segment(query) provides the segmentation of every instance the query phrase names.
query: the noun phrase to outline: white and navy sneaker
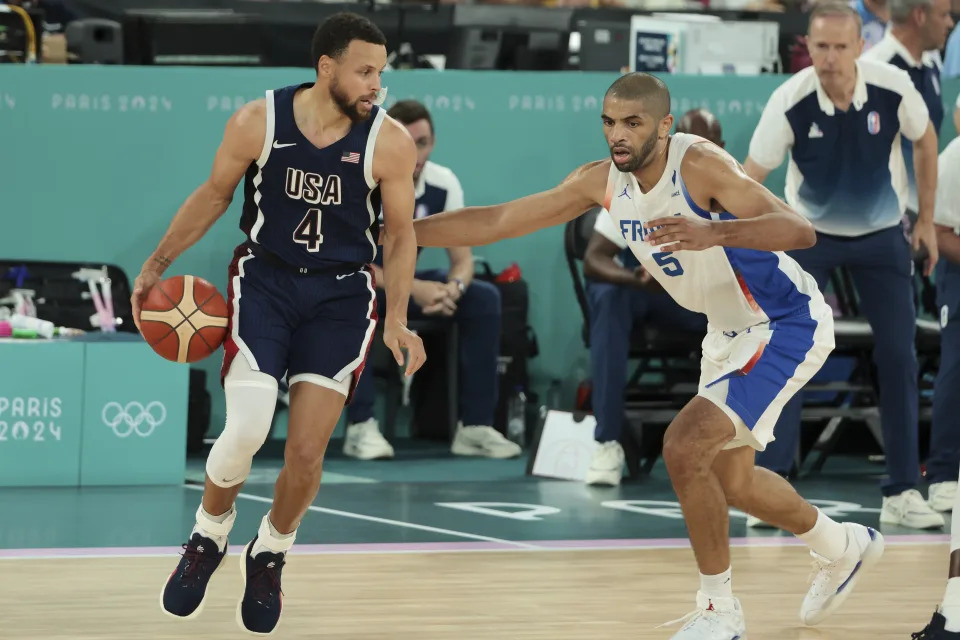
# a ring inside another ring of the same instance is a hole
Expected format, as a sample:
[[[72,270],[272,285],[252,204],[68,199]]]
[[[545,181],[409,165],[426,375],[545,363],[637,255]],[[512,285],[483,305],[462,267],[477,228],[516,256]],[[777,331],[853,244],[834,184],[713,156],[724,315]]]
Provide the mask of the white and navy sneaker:
[[[911,640],[960,640],[960,632],[950,632],[945,629],[946,623],[945,617],[937,610],[933,615],[932,619],[924,629],[919,632],[911,634]]]
[[[847,530],[847,548],[842,556],[832,562],[811,551],[814,562],[811,584],[802,604],[800,618],[806,625],[816,625],[823,621],[839,608],[850,594],[863,574],[879,561],[884,551],[884,540],[882,535],[874,529],[853,523],[842,523]]]
[[[189,541],[182,545],[184,551],[178,564],[167,580],[161,594],[161,607],[164,613],[178,619],[193,619],[202,612],[208,584],[213,575],[224,563],[226,556],[226,542],[222,552],[213,540],[202,536],[198,533],[193,533]]]
[[[282,606],[281,573],[285,563],[285,554],[263,551],[253,557],[252,550],[257,543],[258,536],[246,545],[241,560],[241,575],[245,586],[243,595],[237,607],[236,618],[241,629],[257,635],[269,635],[275,630],[281,616]]]

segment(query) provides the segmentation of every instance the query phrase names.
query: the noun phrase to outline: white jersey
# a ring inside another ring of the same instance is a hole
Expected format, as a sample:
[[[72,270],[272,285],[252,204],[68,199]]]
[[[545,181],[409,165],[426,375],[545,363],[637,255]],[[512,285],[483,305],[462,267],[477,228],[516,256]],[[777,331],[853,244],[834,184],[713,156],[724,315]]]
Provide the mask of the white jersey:
[[[681,175],[681,163],[686,152],[694,143],[710,143],[699,136],[678,133],[672,136],[669,143],[666,168],[658,183],[646,194],[642,193],[634,174],[621,172],[611,164],[604,206],[631,249],[646,270],[650,272],[677,303],[686,308],[706,315],[711,329],[734,332],[782,318],[804,314],[818,317],[823,314],[826,304],[813,278],[785,253],[715,246],[702,251],[659,252],[656,247],[643,241],[647,233],[642,224],[655,219],[671,216],[683,216],[716,220],[731,220],[735,217],[727,213],[710,213],[699,207],[692,199]]]

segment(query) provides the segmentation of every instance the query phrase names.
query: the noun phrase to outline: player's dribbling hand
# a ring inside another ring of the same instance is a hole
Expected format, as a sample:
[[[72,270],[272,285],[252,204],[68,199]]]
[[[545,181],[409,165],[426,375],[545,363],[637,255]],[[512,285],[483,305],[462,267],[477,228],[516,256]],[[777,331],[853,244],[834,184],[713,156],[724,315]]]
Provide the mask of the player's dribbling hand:
[[[131,297],[132,316],[138,331],[141,329],[140,320],[142,302],[146,297],[151,289],[160,281],[160,275],[155,272],[148,270],[142,270],[135,280]]]
[[[426,356],[421,338],[400,322],[389,321],[385,324],[383,338],[384,342],[394,355],[399,366],[404,366],[404,349],[407,353],[405,376],[409,376],[416,372],[425,362]]]
[[[703,250],[717,245],[716,228],[711,221],[705,219],[682,216],[671,216],[650,221],[644,224],[644,228],[650,231],[644,241],[657,247],[659,252],[665,253],[683,250]]]
[[[921,246],[925,249],[926,257],[924,268],[924,275],[928,277],[932,274],[938,258],[938,249],[935,225],[931,222],[927,223],[922,223],[918,221],[914,227],[912,234],[912,247],[914,252],[920,252]]]

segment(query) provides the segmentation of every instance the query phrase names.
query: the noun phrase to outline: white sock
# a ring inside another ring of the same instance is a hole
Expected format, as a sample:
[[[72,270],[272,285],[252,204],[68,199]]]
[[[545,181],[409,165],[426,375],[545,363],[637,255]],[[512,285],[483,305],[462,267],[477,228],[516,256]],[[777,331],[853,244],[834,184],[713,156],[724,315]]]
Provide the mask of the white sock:
[[[948,580],[944,598],[941,608],[941,613],[946,619],[946,630],[952,632],[960,632],[960,577],[955,577]]]
[[[956,492],[951,518],[951,533],[950,548],[951,554],[960,549],[960,491]]]
[[[700,574],[701,585],[700,590],[703,594],[709,598],[733,598],[732,585],[732,568],[728,568],[725,572],[715,575],[708,575]]]
[[[296,530],[285,534],[280,532],[276,529],[271,521],[269,512],[264,517],[258,530],[258,538],[250,554],[255,556],[262,552],[279,553],[286,553],[292,546],[295,540],[296,534]]]
[[[960,577],[953,577],[948,580],[944,598],[941,607],[941,613],[946,619],[946,630],[952,632],[960,632]],[[960,491],[958,491],[954,501],[954,506],[951,518],[951,539],[950,546],[951,556],[960,549]]]
[[[847,547],[847,531],[843,525],[831,519],[818,509],[818,518],[815,525],[810,531],[796,536],[805,542],[814,552],[832,562],[840,558],[844,553]]]
[[[220,515],[213,515],[206,512],[201,503],[196,515],[196,524],[191,533],[191,538],[194,533],[198,533],[202,536],[210,539],[214,541],[220,551],[223,551],[229,534],[235,521],[237,513],[235,507],[231,506],[230,510]]]

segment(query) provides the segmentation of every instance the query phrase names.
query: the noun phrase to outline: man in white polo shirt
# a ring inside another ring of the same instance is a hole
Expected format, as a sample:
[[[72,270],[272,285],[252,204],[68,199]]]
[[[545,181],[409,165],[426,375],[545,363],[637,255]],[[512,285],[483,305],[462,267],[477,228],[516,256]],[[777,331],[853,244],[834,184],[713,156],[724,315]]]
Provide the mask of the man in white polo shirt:
[[[858,60],[863,44],[859,14],[843,3],[819,3],[811,13],[808,42],[813,66],[794,75],[771,95],[753,137],[744,170],[758,182],[779,166],[789,150],[786,201],[815,225],[818,243],[812,248],[790,253],[823,289],[833,268],[844,266],[850,271],[863,311],[873,329],[887,470],[882,486],[884,496],[880,522],[914,528],[944,527],[943,516],[932,510],[915,487],[919,481],[918,410],[918,368],[914,346],[915,324],[911,249],[901,225],[908,197],[908,182],[900,138],[912,140],[918,188],[918,219],[913,232],[913,248],[928,251],[928,273],[938,258],[933,219],[937,164],[937,139],[924,102],[906,72],[891,65],[870,60]],[[780,474],[790,471],[799,438],[802,399],[798,393],[785,408],[776,427],[777,438],[757,458],[757,463]]]
[[[889,63],[906,71],[927,105],[931,121],[938,136],[944,117],[944,106],[941,93],[941,62],[938,51],[943,48],[953,24],[950,0],[889,0],[892,25],[882,41],[862,57]],[[928,502],[935,511],[949,511],[952,507],[957,486],[957,468],[960,463],[960,451],[955,451],[949,434],[944,433],[948,424],[941,423],[933,426],[934,438],[927,463],[927,473],[925,479],[929,485]],[[912,143],[903,139],[902,149],[907,169],[910,187],[907,209],[911,220],[917,209],[916,184],[912,169]]]
[[[941,259],[936,271],[937,305],[940,311],[941,339],[941,360],[934,391],[933,430],[931,437],[931,458],[927,464],[928,474],[936,473],[945,478],[950,464],[955,482],[960,464],[960,432],[957,423],[960,412],[960,335],[960,138],[955,138],[940,155],[935,220]],[[960,640],[960,503],[960,496],[953,492],[949,577],[944,598],[927,627],[917,637],[926,640]]]

